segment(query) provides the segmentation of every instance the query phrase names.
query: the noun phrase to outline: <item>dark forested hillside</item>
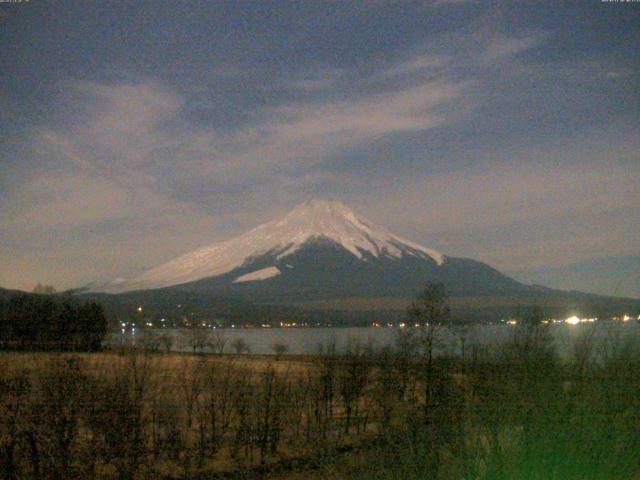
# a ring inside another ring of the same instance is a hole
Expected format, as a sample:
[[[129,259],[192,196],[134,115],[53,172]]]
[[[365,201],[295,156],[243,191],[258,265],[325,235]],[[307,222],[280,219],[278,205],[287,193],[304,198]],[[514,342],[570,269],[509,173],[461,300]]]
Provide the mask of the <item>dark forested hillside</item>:
[[[35,350],[95,351],[100,349],[102,341],[107,329],[107,321],[102,307],[94,302],[83,302],[64,296],[41,295],[3,290],[0,296],[0,349]]]

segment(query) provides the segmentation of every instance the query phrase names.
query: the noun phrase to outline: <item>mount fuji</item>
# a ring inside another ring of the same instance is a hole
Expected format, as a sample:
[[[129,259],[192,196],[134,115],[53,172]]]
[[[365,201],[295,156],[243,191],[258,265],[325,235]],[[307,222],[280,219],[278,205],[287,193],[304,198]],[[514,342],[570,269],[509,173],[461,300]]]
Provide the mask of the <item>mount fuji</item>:
[[[452,257],[398,236],[358,215],[339,201],[311,200],[298,206],[282,217],[259,226],[235,238],[205,246],[128,279],[121,279],[90,288],[86,294],[133,299],[137,303],[140,298],[156,301],[183,296],[213,305],[220,299],[233,302],[339,310],[402,310],[428,281],[443,282],[455,306],[491,308],[538,303],[562,305],[589,302],[596,297],[522,284],[487,265],[471,259]]]
[[[488,266],[472,260],[448,257],[439,252],[398,236],[358,215],[343,203],[336,201],[310,200],[295,208],[283,217],[257,227],[233,239],[208,245],[144,272],[130,279],[119,279],[93,289],[100,292],[117,293],[173,287],[190,290],[244,296],[265,301],[309,301],[348,296],[379,294],[414,294],[425,281],[444,281],[452,293],[473,294],[520,290],[524,286]]]
[[[446,258],[438,252],[394,235],[385,229],[359,217],[343,203],[335,201],[311,200],[298,206],[282,218],[261,225],[236,238],[227,241],[211,244],[147,271],[129,280],[121,279],[102,286],[102,291],[117,293],[126,291],[154,289],[183,284],[223,275],[234,283],[266,280],[294,269],[297,257],[312,250],[336,249],[349,254],[359,261],[369,262],[385,258],[400,260],[404,257],[412,257],[440,266]]]

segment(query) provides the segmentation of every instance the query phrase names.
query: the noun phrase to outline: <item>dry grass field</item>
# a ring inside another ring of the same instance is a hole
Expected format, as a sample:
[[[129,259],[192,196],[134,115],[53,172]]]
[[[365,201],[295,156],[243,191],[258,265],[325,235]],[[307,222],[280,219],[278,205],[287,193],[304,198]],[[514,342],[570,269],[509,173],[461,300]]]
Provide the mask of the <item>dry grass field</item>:
[[[393,478],[416,479],[635,479],[640,468],[640,353],[637,345],[610,345],[606,350],[594,351],[588,336],[578,342],[572,359],[560,362],[543,327],[514,329],[513,339],[492,355],[469,346],[468,357],[432,359],[428,353],[429,339],[421,328],[414,336],[398,337],[397,348],[375,351],[355,343],[342,355],[330,349],[316,356],[201,355],[126,350],[98,353],[0,353],[0,477],[7,479],[108,479],[283,478],[292,480]]]
[[[328,379],[325,365],[310,357],[276,359],[272,356],[167,354],[134,352],[80,354],[58,353],[5,353],[0,353],[0,380],[6,383],[0,413],[13,416],[11,420],[3,419],[3,437],[8,443],[12,458],[6,462],[17,477],[47,477],[46,471],[62,462],[64,478],[89,476],[99,478],[181,478],[213,472],[234,472],[288,459],[304,457],[321,448],[348,444],[371,429],[373,418],[355,420],[355,415],[364,403],[364,391],[347,400],[350,418],[345,420],[345,408],[340,403],[340,392],[350,388],[345,378],[342,390],[335,384],[337,368],[332,364]],[[27,451],[24,438],[43,439],[43,444]],[[61,430],[69,437],[65,445],[56,445]],[[60,454],[45,459],[44,451],[52,449]]]

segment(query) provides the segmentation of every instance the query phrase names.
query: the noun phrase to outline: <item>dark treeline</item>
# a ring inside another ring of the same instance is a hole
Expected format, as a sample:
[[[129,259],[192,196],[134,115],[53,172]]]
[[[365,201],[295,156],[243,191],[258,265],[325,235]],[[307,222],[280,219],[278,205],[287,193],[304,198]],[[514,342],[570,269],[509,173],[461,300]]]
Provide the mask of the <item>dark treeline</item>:
[[[384,324],[389,323],[398,324],[405,320],[405,313],[399,304],[373,301],[369,309],[360,310],[347,307],[347,302],[339,302],[333,310],[328,304],[322,308],[316,305],[283,305],[255,303],[249,300],[216,296],[169,289],[129,292],[116,295],[93,293],[77,294],[78,298],[99,303],[104,307],[112,329],[117,329],[121,322],[135,323],[139,326],[149,323],[156,327],[187,327],[204,322],[226,328],[233,324],[259,326],[266,324],[277,327],[282,323],[295,323],[299,326],[344,327],[368,327],[375,323]],[[549,295],[542,292],[526,297],[512,298],[504,305],[491,305],[492,298],[479,297],[470,302],[453,299],[451,317],[470,323],[496,323],[503,319],[510,319],[518,316],[518,310],[533,304],[544,305],[547,318],[564,319],[578,311],[582,316],[606,318],[626,314],[636,316],[640,314],[640,303],[636,300],[595,296],[575,293],[558,293],[556,300],[559,304],[552,307]]]
[[[102,307],[94,302],[81,303],[67,299],[62,299],[48,295],[20,294],[5,300],[0,299],[0,348],[14,350],[99,351],[107,328],[107,322]]]
[[[206,322],[221,327],[228,327],[233,324],[259,326],[266,324],[276,327],[283,323],[295,323],[300,326],[313,326],[368,327],[374,322],[401,322],[405,313],[401,311],[358,311],[311,309],[301,308],[290,305],[260,304],[245,300],[209,295],[201,295],[196,292],[160,290],[125,293],[116,295],[93,293],[79,294],[79,298],[94,301],[104,306],[111,328],[115,329],[123,322],[135,323],[140,326],[150,322],[157,327],[161,326],[182,328]]]

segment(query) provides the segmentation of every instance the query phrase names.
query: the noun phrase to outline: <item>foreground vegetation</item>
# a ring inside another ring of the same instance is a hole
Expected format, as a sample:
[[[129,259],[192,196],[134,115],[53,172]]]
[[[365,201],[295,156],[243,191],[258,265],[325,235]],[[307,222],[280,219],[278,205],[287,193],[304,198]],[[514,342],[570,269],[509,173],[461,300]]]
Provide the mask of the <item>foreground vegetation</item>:
[[[633,344],[613,341],[595,348],[590,333],[578,340],[572,361],[559,362],[544,324],[523,321],[500,351],[489,353],[469,342],[456,358],[433,358],[430,352],[438,334],[435,326],[404,330],[397,338],[396,347],[377,351],[353,342],[339,355],[332,346],[326,346],[315,356],[306,358],[211,355],[189,355],[131,350],[98,354],[5,353],[0,355],[0,470],[4,479],[31,478],[260,478],[270,474],[271,478],[522,479],[632,479],[640,470],[640,355]]]

